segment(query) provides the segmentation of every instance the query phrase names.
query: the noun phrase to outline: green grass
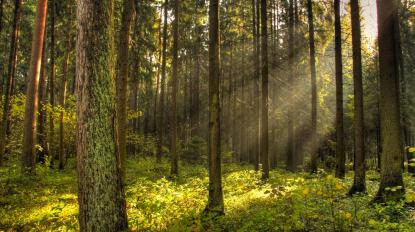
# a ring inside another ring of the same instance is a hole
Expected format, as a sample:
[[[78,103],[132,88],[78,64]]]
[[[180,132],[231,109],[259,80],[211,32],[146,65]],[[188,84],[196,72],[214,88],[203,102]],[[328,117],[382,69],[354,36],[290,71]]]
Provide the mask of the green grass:
[[[403,202],[384,205],[369,205],[378,187],[378,176],[376,172],[369,171],[367,179],[368,194],[352,197],[345,197],[352,180],[350,172],[345,180],[339,181],[326,172],[313,176],[305,173],[289,173],[281,170],[273,171],[267,184],[260,181],[260,175],[248,167],[231,164],[224,165],[224,176],[225,216],[214,221],[201,220],[200,216],[207,201],[207,170],[201,166],[182,165],[180,177],[173,181],[165,177],[169,172],[169,165],[167,161],[156,165],[153,159],[128,160],[126,195],[130,229],[134,231],[201,231],[205,230],[216,231],[412,231],[415,226],[415,210]],[[24,177],[19,174],[19,167],[15,165],[0,169],[0,231],[74,231],[78,230],[77,217],[77,188],[74,164],[70,162],[66,170],[62,172],[39,166],[36,177]],[[413,177],[405,176],[407,195],[407,201],[415,200]]]

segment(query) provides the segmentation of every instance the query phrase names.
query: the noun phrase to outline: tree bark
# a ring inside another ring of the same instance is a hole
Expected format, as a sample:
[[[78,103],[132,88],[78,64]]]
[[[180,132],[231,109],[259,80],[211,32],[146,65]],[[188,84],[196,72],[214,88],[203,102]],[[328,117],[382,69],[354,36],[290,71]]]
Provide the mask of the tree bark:
[[[262,121],[261,130],[261,146],[260,150],[262,165],[262,179],[266,181],[269,177],[269,155],[268,126],[268,80],[268,44],[267,21],[267,0],[261,0],[261,28],[262,50],[261,48],[262,54],[262,118],[261,123]]]
[[[17,60],[17,54],[20,23],[21,11],[22,0],[15,0],[15,4],[13,21],[13,25],[11,34],[10,47],[9,59],[8,70],[5,89],[3,110],[0,141],[0,166],[2,166],[6,148],[5,150],[7,139],[7,129],[9,124],[10,118],[9,120],[10,114],[10,103],[12,92],[12,82],[15,77]]]
[[[351,13],[352,35],[353,59],[353,69],[354,91],[354,164],[354,182],[349,194],[353,194],[359,192],[366,192],[365,177],[365,156],[364,133],[364,122],[363,99],[362,67],[361,46],[361,36],[360,13],[359,0],[350,0]]]
[[[295,15],[294,9],[295,5],[294,0],[290,0],[289,7],[289,23],[288,27],[289,39],[288,43],[289,43],[289,73],[288,89],[289,89],[291,93],[290,95],[294,94],[293,86],[295,76],[294,75],[294,59],[296,46],[295,39]],[[296,167],[295,166],[295,152],[294,129],[294,112],[291,108],[288,111],[288,122],[287,124],[288,132],[287,167],[288,171],[295,171]],[[294,97],[290,96],[289,99],[290,104],[294,104]]]
[[[401,199],[404,195],[404,188],[401,164],[402,160],[401,149],[401,131],[399,101],[399,74],[398,59],[396,49],[397,40],[395,30],[399,26],[398,11],[398,4],[396,0],[384,1],[377,0],[378,22],[379,57],[380,79],[380,102],[381,138],[382,149],[381,160],[381,181],[378,193],[375,198],[375,201],[385,202],[391,200],[396,200]],[[398,188],[393,191],[389,188]]]
[[[309,38],[310,60],[310,65],[311,87],[311,128],[311,141],[312,147],[311,152],[311,172],[316,174],[317,170],[317,148],[316,150],[317,144],[317,97],[318,99],[317,92],[316,69],[315,46],[314,29],[313,8],[313,4],[312,0],[307,0],[308,17],[309,31]]]
[[[345,159],[344,136],[343,113],[343,83],[342,44],[341,26],[340,9],[340,0],[334,0],[335,22],[335,56],[336,96],[336,171],[335,176],[338,178],[344,178],[345,174]]]
[[[37,129],[38,133],[38,143],[42,149],[37,152],[37,162],[41,163],[45,163],[45,159],[48,153],[47,147],[46,124],[46,108],[45,106],[47,102],[47,96],[46,98],[47,91],[46,62],[47,64],[46,51],[46,47],[47,41],[46,37],[47,33],[45,29],[44,44],[42,50],[42,58],[40,78],[39,82],[38,113],[38,125]]]
[[[119,154],[121,171],[122,179],[125,180],[126,151],[126,147],[127,127],[127,96],[128,78],[129,56],[129,45],[130,39],[131,23],[135,15],[135,5],[134,0],[123,0],[123,4],[122,21],[121,25],[119,46],[118,57],[118,75],[116,85],[117,83],[117,133],[118,137],[117,146],[117,151]]]
[[[208,202],[205,210],[206,212],[220,215],[224,214],[224,208],[222,184],[221,161],[221,152],[220,119],[220,97],[219,93],[220,73],[220,44],[219,40],[220,36],[219,25],[219,0],[211,0],[209,6],[209,128],[208,151],[209,179],[209,193]]]
[[[260,136],[260,131],[259,133],[260,125],[260,118],[259,111],[260,113],[259,105],[260,107],[259,96],[259,92],[260,70],[260,63],[259,44],[260,42],[258,36],[257,30],[259,23],[257,20],[257,15],[259,11],[257,9],[257,4],[255,3],[260,0],[252,0],[252,11],[253,19],[252,17],[253,23],[252,27],[253,39],[253,57],[254,63],[253,82],[254,82],[253,86],[254,90],[253,97],[253,128],[253,144],[252,148],[253,150],[252,154],[254,162],[254,168],[257,172],[259,169],[259,163],[260,157],[259,159],[260,150],[259,152]]]
[[[91,0],[78,1],[77,10],[77,23],[78,31],[76,65],[77,129],[77,158],[78,180],[79,222],[80,231],[126,231],[128,226],[123,185],[121,175],[120,158],[117,149],[116,109],[115,102],[116,98],[115,79],[114,38],[114,0],[95,1]]]
[[[42,58],[42,53],[44,42],[44,34],[46,22],[47,6],[47,0],[38,0],[36,10],[35,26],[33,35],[31,57],[28,75],[26,98],[23,137],[22,166],[24,172],[34,172],[36,161],[36,153],[35,149],[36,141],[36,116],[38,100],[38,88]]]

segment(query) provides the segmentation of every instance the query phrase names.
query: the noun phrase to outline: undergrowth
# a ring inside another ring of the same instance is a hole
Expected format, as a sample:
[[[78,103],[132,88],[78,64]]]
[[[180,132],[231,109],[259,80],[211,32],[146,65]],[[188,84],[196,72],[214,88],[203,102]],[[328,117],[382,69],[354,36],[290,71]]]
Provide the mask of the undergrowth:
[[[251,167],[225,163],[223,174],[226,215],[207,224],[200,217],[207,200],[207,189],[208,181],[206,168],[199,165],[181,165],[180,177],[173,181],[166,177],[169,172],[169,162],[165,161],[156,165],[152,158],[146,159],[133,159],[128,161],[126,192],[129,223],[130,230],[135,231],[315,231],[412,231],[415,226],[415,210],[406,203],[415,201],[415,186],[412,177],[406,176],[406,201],[381,205],[369,204],[378,187],[379,174],[370,170],[367,174],[367,185],[368,193],[347,198],[346,193],[352,182],[351,172],[344,180],[335,179],[331,174],[321,171],[316,176],[305,173],[291,173],[280,170],[272,171],[270,180],[265,183],[260,181],[260,174],[252,171]],[[45,167],[38,167],[36,177],[25,177],[20,175],[20,169],[15,165],[0,169],[0,231],[78,231],[77,214],[77,190],[75,166],[73,162],[69,162],[67,169],[62,172]]]

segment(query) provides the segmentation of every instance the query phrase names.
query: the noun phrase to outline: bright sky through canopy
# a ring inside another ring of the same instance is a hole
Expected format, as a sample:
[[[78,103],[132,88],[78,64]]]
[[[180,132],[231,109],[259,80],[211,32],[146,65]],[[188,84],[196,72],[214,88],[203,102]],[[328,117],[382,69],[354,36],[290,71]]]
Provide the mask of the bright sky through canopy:
[[[365,34],[371,42],[377,37],[377,19],[376,4],[376,0],[361,0],[361,4],[362,10],[363,10],[362,15],[364,19],[363,23],[364,31]]]

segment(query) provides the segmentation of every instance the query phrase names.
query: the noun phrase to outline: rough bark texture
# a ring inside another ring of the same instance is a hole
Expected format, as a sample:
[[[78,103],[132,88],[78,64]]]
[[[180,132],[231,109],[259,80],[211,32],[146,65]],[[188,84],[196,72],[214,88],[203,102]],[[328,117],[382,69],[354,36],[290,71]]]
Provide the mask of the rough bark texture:
[[[342,43],[340,11],[340,0],[334,0],[335,22],[335,65],[336,87],[336,171],[335,175],[339,178],[344,178],[345,174],[345,160],[344,135],[343,112],[343,80],[342,47]]]
[[[171,98],[172,96],[171,123],[170,127],[171,133],[171,150],[170,148],[171,156],[171,175],[178,175],[178,164],[177,141],[177,97],[178,75],[178,51],[179,29],[179,14],[180,0],[175,0],[174,5],[174,12],[173,35],[173,46],[172,53],[173,57],[172,62],[172,93]]]
[[[9,59],[8,70],[5,89],[4,97],[3,110],[0,140],[0,166],[2,166],[5,152],[5,148],[7,139],[7,129],[9,124],[10,110],[10,103],[12,92],[12,83],[15,76],[17,59],[17,43],[19,34],[21,11],[22,0],[15,0],[15,4],[13,21],[13,25],[11,34],[10,47]]]
[[[124,194],[124,188],[120,176],[121,168],[119,164],[120,157],[116,151],[116,121],[115,116],[116,108],[115,103],[116,97],[114,59],[114,16],[113,11],[115,3],[111,0],[77,0],[77,24],[78,30],[76,64],[77,126],[77,159],[78,181],[79,223],[81,231],[124,231],[128,228]]]
[[[119,154],[122,177],[124,180],[125,176],[126,150],[127,124],[127,88],[128,84],[129,50],[131,23],[133,20],[135,13],[135,7],[134,0],[123,0],[123,7],[119,46],[118,57],[118,66],[117,89],[117,130],[118,139],[117,143],[118,147],[117,150]]]
[[[269,155],[268,126],[268,67],[268,44],[267,21],[267,0],[261,0],[261,30],[262,50],[261,48],[262,54],[262,118],[261,123],[262,121],[261,128],[261,146],[260,150],[262,165],[262,179],[265,180],[269,178]]]
[[[222,184],[221,162],[220,125],[220,100],[219,96],[220,70],[220,60],[219,53],[220,55],[219,30],[219,0],[211,0],[209,6],[209,122],[208,153],[209,177],[209,192],[208,203],[205,210],[210,213],[218,214],[220,215],[224,213],[224,208]]]
[[[378,20],[379,57],[380,79],[380,102],[381,142],[382,146],[381,163],[381,181],[378,193],[374,200],[379,201],[383,201],[394,200],[402,198],[404,193],[402,174],[401,135],[399,100],[399,79],[396,46],[397,39],[394,32],[398,26],[398,4],[396,0],[385,1],[377,0]],[[397,190],[392,192],[390,188],[396,188],[400,186]]]
[[[44,42],[44,34],[46,22],[47,6],[47,0],[40,0],[37,2],[35,24],[32,42],[31,57],[28,75],[25,110],[24,122],[23,137],[22,166],[24,171],[34,171],[35,167],[36,155],[35,147],[36,143],[36,115],[38,103],[38,88],[42,58],[42,53]]]
[[[166,71],[166,66],[167,44],[167,32],[168,4],[168,0],[165,0],[164,5],[164,15],[163,30],[162,53],[161,81],[160,86],[160,94],[159,111],[157,121],[158,119],[157,127],[158,125],[157,132],[158,130],[157,152],[156,154],[157,162],[160,162],[162,157],[162,153],[164,128],[164,109],[165,93]]]
[[[362,67],[361,46],[361,33],[359,0],[350,0],[351,13],[352,35],[353,57],[353,69],[354,91],[354,164],[354,183],[349,193],[353,194],[357,192],[366,192],[365,177],[365,156],[364,133],[364,122],[363,99]]]
[[[317,151],[314,146],[316,146],[317,142],[317,92],[316,69],[315,47],[314,30],[313,7],[313,0],[308,0],[307,3],[308,14],[309,34],[309,38],[310,60],[310,65],[311,87],[311,133],[311,141],[312,147],[311,152],[311,172],[317,172]]]

